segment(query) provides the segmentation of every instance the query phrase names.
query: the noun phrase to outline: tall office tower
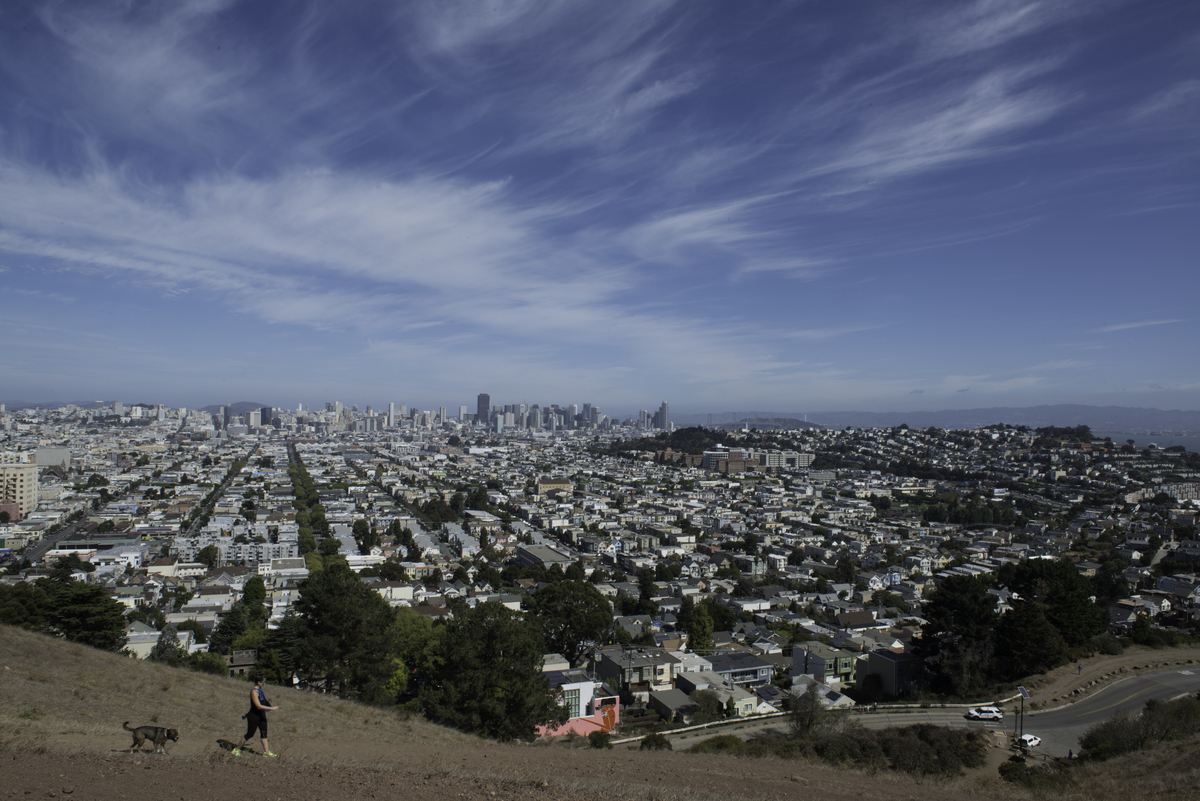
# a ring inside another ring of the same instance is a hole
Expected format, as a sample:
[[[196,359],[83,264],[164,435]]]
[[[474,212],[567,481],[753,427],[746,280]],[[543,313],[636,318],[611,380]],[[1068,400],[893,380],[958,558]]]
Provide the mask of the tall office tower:
[[[246,425],[252,428],[261,427],[261,410],[256,409],[248,412],[246,418]]]
[[[333,405],[333,411],[336,419],[340,419],[342,414],[343,407],[341,401],[335,401]]]
[[[535,404],[530,408],[527,418],[527,424],[529,429],[534,430],[540,430],[542,427],[542,411],[539,406]]]
[[[369,404],[365,409],[365,415],[369,417],[374,416],[372,407]],[[355,411],[357,411],[357,406],[355,406]]]
[[[461,422],[466,420],[467,410],[468,407],[464,405],[460,405],[459,408],[458,418]]]
[[[299,414],[304,412],[304,404],[302,403],[298,403],[296,412]]]
[[[667,431],[671,430],[669,415],[669,409],[668,404],[665,400],[661,405],[659,410],[654,414],[653,425],[656,428]]]
[[[649,412],[646,410],[640,410],[638,420],[637,427],[642,430],[646,429],[648,424]]]
[[[444,424],[447,420],[447,408],[444,406],[440,406],[438,414],[438,424]]]
[[[584,403],[582,406],[581,412],[584,422],[591,422],[591,415],[592,403]]]
[[[406,404],[401,404],[398,408],[398,417],[404,417],[408,415],[408,409]]]
[[[567,407],[567,418],[565,422],[565,427],[570,429],[575,427],[576,423],[576,419],[579,413],[579,409],[577,404],[572,404]]]
[[[276,416],[274,407],[265,406],[260,408],[260,412],[261,426],[268,427],[272,426],[274,417]]]
[[[396,414],[397,410],[394,402],[389,402],[387,416],[387,427],[394,428],[396,424]]]
[[[590,409],[589,422],[593,425],[599,425],[601,415],[599,411],[598,407],[592,406]]]
[[[486,393],[480,393],[477,398],[477,422],[485,426],[487,425],[490,419],[490,395]]]

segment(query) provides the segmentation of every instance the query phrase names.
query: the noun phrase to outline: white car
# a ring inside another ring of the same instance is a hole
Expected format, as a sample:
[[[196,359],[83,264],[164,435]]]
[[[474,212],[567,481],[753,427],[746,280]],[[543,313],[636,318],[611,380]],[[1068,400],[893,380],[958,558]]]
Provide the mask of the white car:
[[[1019,739],[1019,745],[1024,748],[1032,748],[1037,746],[1041,743],[1041,738],[1031,734],[1024,734]]]
[[[996,707],[990,706],[985,706],[971,709],[965,714],[969,719],[976,720],[989,720],[998,721],[1003,719],[1003,712]]]

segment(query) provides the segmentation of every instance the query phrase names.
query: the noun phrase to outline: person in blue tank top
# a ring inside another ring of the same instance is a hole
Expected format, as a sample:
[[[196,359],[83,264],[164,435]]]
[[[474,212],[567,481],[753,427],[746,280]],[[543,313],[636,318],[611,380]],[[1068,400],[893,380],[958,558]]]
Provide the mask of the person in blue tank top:
[[[276,757],[275,753],[270,750],[268,742],[268,730],[267,711],[278,711],[278,707],[270,705],[265,695],[264,685],[266,676],[260,672],[253,675],[254,685],[250,693],[251,707],[247,714],[243,716],[247,723],[247,731],[241,743],[233,749],[233,754],[238,755],[257,731],[260,735],[263,756]]]

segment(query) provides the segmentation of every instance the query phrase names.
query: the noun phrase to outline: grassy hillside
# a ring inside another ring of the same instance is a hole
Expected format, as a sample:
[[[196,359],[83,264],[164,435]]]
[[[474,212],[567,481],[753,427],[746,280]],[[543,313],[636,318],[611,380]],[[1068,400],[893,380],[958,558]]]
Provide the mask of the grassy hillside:
[[[217,753],[216,739],[239,740],[245,729],[241,717],[249,707],[249,682],[208,675],[137,660],[5,626],[0,626],[0,658],[5,704],[0,709],[0,746],[39,747],[53,741],[87,752],[110,752],[114,747],[127,748],[131,737],[120,728],[124,720],[136,725],[158,725],[180,729],[183,738],[170,749],[179,754]],[[267,696],[281,711],[271,714],[272,747],[277,750],[314,752],[326,749],[346,757],[343,744],[365,739],[381,748],[418,741],[443,743],[448,747],[479,747],[483,741],[424,721],[312,693],[271,686]]]
[[[154,792],[160,779],[184,790],[180,798],[207,798],[220,791],[236,792],[247,777],[298,801],[329,798],[402,798],[406,801],[441,801],[446,798],[486,801],[549,801],[568,795],[575,801],[714,801],[732,796],[748,799],[819,797],[827,801],[858,799],[945,801],[964,798],[1054,799],[1116,801],[1145,797],[1170,801],[1200,798],[1200,742],[1197,738],[1100,764],[1070,768],[1068,781],[1032,788],[1004,783],[992,768],[954,779],[914,779],[893,774],[841,771],[803,760],[738,758],[732,755],[585,749],[542,743],[535,747],[488,742],[396,713],[290,689],[270,688],[269,698],[282,709],[271,715],[271,746],[283,756],[279,761],[230,756],[216,740],[240,740],[250,687],[247,682],[167,668],[0,625],[0,752],[6,752],[6,786],[43,794],[48,769],[65,782],[109,781],[121,794],[141,785]],[[170,747],[171,757],[123,756],[131,741],[121,722],[177,727],[182,739]]]

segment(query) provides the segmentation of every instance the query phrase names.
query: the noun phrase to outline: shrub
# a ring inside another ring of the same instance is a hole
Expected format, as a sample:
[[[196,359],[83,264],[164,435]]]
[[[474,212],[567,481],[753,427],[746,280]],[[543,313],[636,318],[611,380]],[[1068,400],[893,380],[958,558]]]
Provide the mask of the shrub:
[[[811,748],[814,754],[829,763],[841,766],[851,765],[864,768],[878,768],[886,766],[885,754],[878,741],[875,732],[864,729],[852,729],[824,736],[812,741]]]
[[[639,750],[647,750],[660,751],[664,750],[669,751],[673,750],[672,745],[668,738],[660,733],[655,732],[646,736],[641,742]]]
[[[591,747],[597,749],[612,749],[611,736],[609,733],[601,731],[595,731],[588,734],[588,742]]]
[[[697,743],[687,750],[691,753],[730,753],[743,756],[747,751],[747,745],[743,740],[733,735],[720,735]]]
[[[1084,758],[1101,760],[1143,749],[1160,742],[1182,739],[1200,731],[1200,700],[1191,697],[1165,702],[1154,700],[1149,701],[1140,715],[1120,713],[1089,728],[1079,740]]]
[[[1020,785],[1032,789],[1042,789],[1055,790],[1062,792],[1074,784],[1071,776],[1062,769],[1053,765],[1046,765],[1034,767],[1030,767],[1024,762],[1010,761],[999,765],[999,774],[1004,781]]]

